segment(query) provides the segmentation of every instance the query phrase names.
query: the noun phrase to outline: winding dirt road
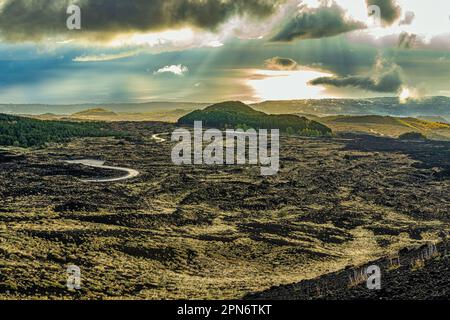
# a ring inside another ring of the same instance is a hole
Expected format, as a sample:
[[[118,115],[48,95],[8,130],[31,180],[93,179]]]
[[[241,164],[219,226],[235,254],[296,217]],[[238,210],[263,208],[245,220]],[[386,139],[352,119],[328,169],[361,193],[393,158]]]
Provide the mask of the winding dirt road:
[[[96,168],[114,170],[128,173],[123,176],[115,178],[104,178],[94,179],[82,180],[83,182],[92,183],[100,183],[113,182],[122,181],[136,177],[141,173],[138,171],[133,169],[121,167],[107,166],[104,165],[105,161],[96,160],[90,159],[84,159],[80,160],[68,160],[65,162],[72,164],[79,164],[87,166]]]

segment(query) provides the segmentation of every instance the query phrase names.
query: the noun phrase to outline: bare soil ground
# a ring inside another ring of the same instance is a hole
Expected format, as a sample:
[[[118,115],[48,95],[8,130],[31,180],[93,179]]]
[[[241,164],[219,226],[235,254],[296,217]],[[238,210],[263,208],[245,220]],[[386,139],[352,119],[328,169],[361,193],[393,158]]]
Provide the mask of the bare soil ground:
[[[449,230],[450,186],[450,144],[442,142],[416,143],[354,135],[323,139],[281,138],[281,171],[276,177],[261,177],[259,167],[245,166],[174,166],[170,158],[172,143],[152,140],[152,134],[173,131],[173,125],[146,122],[112,123],[113,129],[131,132],[134,137],[125,139],[104,138],[82,139],[41,150],[11,150],[0,153],[0,298],[165,299],[239,298],[277,285],[290,284],[378,259],[407,247],[439,239],[439,231]],[[105,160],[107,165],[132,168],[142,173],[137,178],[116,183],[96,184],[82,183],[83,179],[118,175],[113,171],[107,171],[66,163],[62,160],[84,158]],[[82,289],[74,293],[66,289],[66,269],[69,264],[80,266],[82,274]]]

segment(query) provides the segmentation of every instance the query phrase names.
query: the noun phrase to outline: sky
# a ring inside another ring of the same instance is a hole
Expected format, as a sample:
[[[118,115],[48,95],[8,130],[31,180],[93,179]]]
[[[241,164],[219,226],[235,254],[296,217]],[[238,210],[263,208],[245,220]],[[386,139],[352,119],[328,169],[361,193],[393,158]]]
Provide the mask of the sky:
[[[200,102],[216,102],[228,100],[250,101],[337,98],[359,98],[394,96],[403,101],[430,96],[450,96],[450,1],[444,0],[149,0],[0,0],[0,104],[70,104],[93,103],[137,103],[155,101]],[[66,22],[76,23],[79,16],[80,29],[69,29]],[[75,11],[67,10],[72,5],[79,6],[80,15]]]

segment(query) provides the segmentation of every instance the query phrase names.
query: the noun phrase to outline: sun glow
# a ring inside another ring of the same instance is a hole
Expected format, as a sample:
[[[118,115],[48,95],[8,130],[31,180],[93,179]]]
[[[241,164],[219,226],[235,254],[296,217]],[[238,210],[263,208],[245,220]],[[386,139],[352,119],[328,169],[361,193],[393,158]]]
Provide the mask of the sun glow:
[[[420,99],[421,95],[420,91],[416,88],[403,87],[400,92],[399,95],[399,102],[403,104],[404,103],[408,102],[408,100],[411,100]]]
[[[314,86],[309,84],[310,81],[317,78],[331,76],[333,75],[324,72],[305,68],[300,70],[290,71],[260,70],[252,70],[250,79],[246,81],[246,84],[251,87],[254,92],[254,98],[257,100],[284,100],[307,99],[317,99],[324,98],[325,87],[321,86]]]
[[[399,98],[401,103],[403,103],[405,102],[410,98],[411,94],[411,93],[410,89],[405,87],[405,89],[404,87],[400,93]]]

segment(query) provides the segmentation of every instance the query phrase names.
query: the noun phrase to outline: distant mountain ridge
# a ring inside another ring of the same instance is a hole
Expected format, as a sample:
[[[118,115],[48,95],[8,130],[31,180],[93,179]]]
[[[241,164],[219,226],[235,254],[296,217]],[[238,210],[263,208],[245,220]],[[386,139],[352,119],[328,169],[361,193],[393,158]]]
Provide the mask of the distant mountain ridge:
[[[71,115],[89,109],[103,108],[117,113],[121,112],[134,113],[140,113],[155,112],[170,111],[180,109],[194,110],[199,108],[203,108],[211,104],[209,103],[183,102],[147,102],[143,103],[92,103],[70,104],[67,105],[63,104],[0,104],[0,113],[22,115],[41,115],[46,113],[50,113],[58,115]]]
[[[278,129],[282,132],[293,134],[308,135],[314,136],[327,135],[331,134],[332,130],[326,126],[316,121],[294,115],[270,115],[253,109],[249,106],[239,101],[228,101],[221,103],[212,105],[202,110],[196,110],[179,119],[178,125],[193,125],[195,121],[202,121],[203,125],[207,127],[219,128],[223,129],[230,128],[235,128],[272,129]]]
[[[423,98],[419,100],[410,100],[402,104],[397,97],[374,98],[360,99],[331,99],[309,100],[266,101],[249,105],[259,111],[274,114],[296,114],[301,113],[321,116],[334,115],[386,115],[402,117],[443,117],[445,121],[450,121],[450,97],[440,96]],[[0,113],[37,115],[41,114],[50,113],[61,115],[70,115],[87,109],[96,108],[104,108],[117,113],[123,112],[130,113],[136,113],[172,111],[176,109],[192,110],[203,109],[213,103],[179,102],[147,102],[145,103],[101,103],[62,105],[30,104],[0,104]]]
[[[93,109],[90,109],[79,112],[73,114],[72,117],[89,117],[96,116],[100,117],[109,116],[117,116],[117,113],[116,113],[112,111],[101,108],[97,108]]]
[[[266,101],[251,105],[257,110],[265,112],[278,114],[287,113],[296,113],[311,114],[320,116],[339,115],[385,115],[401,117],[441,117],[450,119],[450,97],[436,96],[438,97],[429,97],[418,100],[409,100],[404,103],[400,103],[398,98],[394,97],[361,99],[332,99],[310,100],[269,101]]]
[[[417,116],[416,118],[418,119],[427,121],[432,122],[442,123],[446,124],[450,124],[450,121],[445,118],[441,116]]]

